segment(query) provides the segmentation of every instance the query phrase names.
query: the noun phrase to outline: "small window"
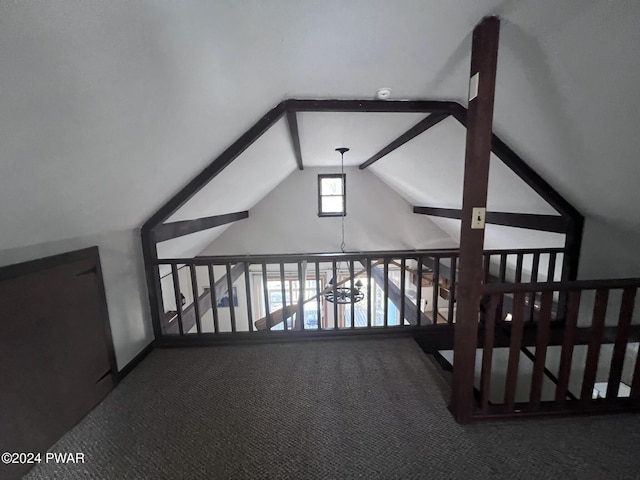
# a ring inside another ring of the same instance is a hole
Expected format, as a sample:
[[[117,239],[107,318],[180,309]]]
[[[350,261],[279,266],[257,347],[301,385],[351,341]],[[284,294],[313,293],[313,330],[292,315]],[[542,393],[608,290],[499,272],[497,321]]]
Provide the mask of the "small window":
[[[345,187],[346,181],[346,175],[340,174],[322,174],[318,176],[318,216],[342,216],[346,215],[346,191]]]

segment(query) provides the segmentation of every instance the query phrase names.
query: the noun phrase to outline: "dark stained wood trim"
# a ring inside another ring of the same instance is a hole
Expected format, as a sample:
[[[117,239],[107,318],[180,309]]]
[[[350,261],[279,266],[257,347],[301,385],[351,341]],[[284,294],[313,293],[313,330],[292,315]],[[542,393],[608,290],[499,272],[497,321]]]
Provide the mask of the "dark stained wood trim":
[[[570,221],[565,217],[557,215],[528,214],[522,213],[491,212],[486,212],[485,223],[490,224],[544,231],[559,233],[567,233],[570,229]],[[413,206],[413,213],[447,218],[458,219],[462,219],[462,210],[458,209],[441,208],[437,208],[418,206]]]
[[[142,350],[129,362],[120,370],[119,370],[117,375],[118,381],[122,381],[125,377],[147,357],[154,347],[154,342],[151,342]]]
[[[419,122],[406,132],[401,135],[364,162],[359,165],[359,169],[364,169],[390,153],[406,143],[439,123],[451,115],[448,113],[433,113],[428,116]]]
[[[297,119],[297,115],[295,111],[286,111],[286,117],[288,126],[291,138],[293,148],[297,164],[299,170],[304,170],[302,155],[301,150],[300,139]]]
[[[160,242],[212,228],[234,222],[239,220],[248,218],[250,212],[246,211],[205,217],[197,219],[173,222],[159,225],[153,230],[155,242]]]
[[[159,339],[163,335],[162,326],[162,314],[164,311],[164,306],[162,296],[162,290],[160,280],[160,274],[158,262],[157,246],[153,238],[153,232],[142,230],[141,235],[142,243],[143,257],[145,268],[145,276],[149,301],[152,324],[155,339]]]
[[[562,282],[522,283],[518,284],[512,283],[490,283],[485,285],[483,291],[485,295],[490,295],[500,293],[532,292],[559,291],[567,290],[571,291],[600,289],[604,288],[611,289],[620,289],[630,287],[640,288],[640,278],[626,278],[620,279],[586,280]]]
[[[477,344],[479,306],[481,302],[484,275],[483,262],[484,229],[472,229],[472,209],[478,207],[486,207],[491,146],[495,87],[499,41],[500,21],[499,17],[486,17],[473,29],[470,78],[479,77],[477,93],[469,102],[466,144],[459,265],[458,300],[454,339],[454,367],[452,381],[451,410],[458,423],[467,423],[471,421],[473,409],[474,392],[475,359]]]
[[[388,112],[411,113],[445,113],[452,114],[459,108],[458,102],[444,101],[412,100],[408,101],[400,100],[351,100],[329,99],[324,100],[302,99],[288,99],[283,102],[287,111],[303,112],[377,112],[381,113]]]
[[[231,163],[236,158],[250,146],[265,132],[285,114],[285,102],[281,102],[267,113],[239,138],[213,161],[199,174],[176,194],[148,219],[142,227],[143,232],[152,229],[163,222],[206,185],[209,181],[215,177]]]

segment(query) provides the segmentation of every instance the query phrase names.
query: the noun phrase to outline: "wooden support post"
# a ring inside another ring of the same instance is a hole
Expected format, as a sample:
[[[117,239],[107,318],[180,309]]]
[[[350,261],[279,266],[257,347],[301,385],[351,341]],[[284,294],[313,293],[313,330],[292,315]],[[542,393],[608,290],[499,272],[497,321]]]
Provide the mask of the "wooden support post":
[[[475,359],[477,345],[479,309],[484,279],[483,264],[484,228],[473,228],[473,208],[486,208],[490,154],[492,143],[492,128],[500,21],[498,17],[485,17],[474,30],[472,44],[469,107],[467,119],[467,128],[461,233],[460,237],[459,288],[455,335],[451,409],[455,419],[460,423],[467,423],[472,420]]]

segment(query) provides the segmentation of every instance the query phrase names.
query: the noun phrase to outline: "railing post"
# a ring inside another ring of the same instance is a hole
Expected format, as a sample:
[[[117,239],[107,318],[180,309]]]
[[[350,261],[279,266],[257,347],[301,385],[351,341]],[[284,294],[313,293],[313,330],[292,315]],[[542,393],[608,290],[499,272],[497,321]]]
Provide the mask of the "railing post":
[[[476,224],[473,212],[475,208],[486,209],[490,155],[492,146],[492,127],[500,20],[496,17],[487,17],[474,29],[472,44],[469,102],[467,118],[467,127],[461,234],[460,239],[460,273],[458,302],[454,341],[454,357],[451,410],[458,423],[467,423],[471,421],[473,405],[473,395],[478,326],[478,316],[484,278],[483,265],[484,223]]]

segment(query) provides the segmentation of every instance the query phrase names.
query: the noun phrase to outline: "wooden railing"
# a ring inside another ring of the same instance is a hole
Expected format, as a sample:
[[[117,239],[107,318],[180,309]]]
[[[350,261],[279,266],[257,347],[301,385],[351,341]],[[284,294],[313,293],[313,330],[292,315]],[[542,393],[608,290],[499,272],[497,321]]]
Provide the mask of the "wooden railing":
[[[475,419],[578,412],[603,412],[637,408],[640,404],[640,357],[637,352],[640,339],[640,316],[635,306],[640,279],[631,279],[518,284],[510,283],[487,284],[484,289],[485,296],[480,321],[481,362],[476,367],[476,386],[479,392],[479,400],[473,415]],[[566,298],[566,310],[553,308],[561,298]],[[535,309],[537,315],[534,322],[532,313]]]
[[[197,257],[188,259],[163,259],[156,262],[162,276],[160,281],[164,308],[160,329],[164,338],[203,336],[228,336],[265,332],[276,334],[376,330],[385,329],[408,330],[431,326],[455,323],[458,249],[440,250],[399,251],[330,254]],[[530,281],[534,279],[559,278],[563,249],[531,249],[527,250],[496,250],[484,252],[487,281]],[[340,304],[326,299],[340,295],[341,287],[353,289],[360,285],[362,300]]]

